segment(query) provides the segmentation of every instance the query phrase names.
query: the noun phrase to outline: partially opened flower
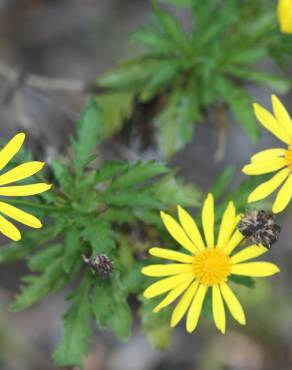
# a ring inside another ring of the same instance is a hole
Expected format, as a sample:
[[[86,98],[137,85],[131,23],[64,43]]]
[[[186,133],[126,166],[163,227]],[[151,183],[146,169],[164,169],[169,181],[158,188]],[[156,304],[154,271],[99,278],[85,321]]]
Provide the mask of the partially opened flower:
[[[11,184],[29,177],[40,171],[43,167],[44,163],[36,161],[27,162],[5,172],[1,173],[5,167],[20,149],[24,141],[25,137],[25,133],[19,133],[10,140],[0,152],[0,197],[10,197],[29,196],[44,192],[50,189],[51,185],[44,183],[37,183],[26,185],[9,185]],[[38,228],[42,227],[40,220],[34,216],[7,203],[0,200],[0,232],[12,240],[17,241],[21,239],[20,230],[7,219],[3,215],[32,228]]]
[[[150,265],[142,269],[142,273],[149,276],[163,278],[148,287],[143,294],[147,298],[153,298],[168,293],[154,309],[155,313],[177,300],[171,319],[171,327],[176,326],[186,314],[186,328],[188,332],[194,331],[197,326],[206,294],[210,288],[212,295],[212,304],[213,316],[216,327],[224,334],[226,323],[225,304],[234,318],[243,326],[246,321],[242,306],[228,284],[231,275],[237,275],[255,277],[264,277],[273,275],[279,271],[277,266],[268,262],[245,262],[261,255],[268,250],[262,246],[252,245],[236,253],[234,251],[244,237],[236,228],[241,216],[237,215],[233,202],[229,203],[223,215],[217,238],[215,241],[214,230],[214,202],[213,197],[210,193],[204,203],[202,211],[202,225],[204,236],[200,232],[196,223],[193,219],[184,209],[179,206],[178,211],[179,223],[168,214],[161,212],[161,218],[170,235],[185,249],[187,253],[161,248],[151,248],[149,252],[153,256],[176,262],[174,263]]]
[[[281,32],[285,33],[292,34],[292,0],[279,0],[278,3],[277,14],[278,12],[278,17],[280,25]]]
[[[256,154],[251,157],[251,163],[243,167],[242,172],[248,175],[259,175],[266,174],[278,171],[273,177],[261,184],[252,191],[248,198],[249,203],[257,201],[265,198],[274,192],[277,188],[281,187],[273,204],[272,211],[278,213],[284,210],[290,201],[292,196],[292,122],[288,113],[278,98],[272,95],[273,115],[268,111],[257,103],[254,104],[254,111],[257,118],[264,127],[280,140],[288,146],[287,149],[283,148],[273,148],[262,151]]]

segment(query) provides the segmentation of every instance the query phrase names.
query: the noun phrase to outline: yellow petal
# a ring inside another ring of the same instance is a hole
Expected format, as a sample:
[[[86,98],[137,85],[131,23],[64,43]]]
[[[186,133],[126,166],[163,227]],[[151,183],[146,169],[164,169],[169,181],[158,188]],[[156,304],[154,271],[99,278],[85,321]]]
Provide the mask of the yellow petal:
[[[184,273],[182,274],[173,276],[162,279],[154,283],[147,288],[144,292],[145,299],[146,298],[152,298],[156,296],[158,296],[174,288],[183,282],[189,279],[195,275],[192,273]]]
[[[193,332],[196,329],[200,315],[205,297],[208,289],[205,285],[201,284],[199,286],[196,294],[191,305],[187,316],[186,329],[189,333]]]
[[[265,198],[275,191],[283,182],[287,177],[291,171],[287,168],[286,168],[280,171],[270,179],[266,181],[258,186],[252,191],[248,197],[248,203],[254,202]]]
[[[256,245],[256,244],[248,247],[237,253],[231,257],[231,260],[233,264],[236,264],[242,262],[258,257],[262,255],[268,251],[268,249],[261,245]]]
[[[192,263],[194,258],[193,256],[187,255],[187,254],[171,250],[162,248],[154,247],[149,250],[149,254],[153,256],[161,258],[175,261],[179,262],[188,263]]]
[[[289,176],[279,191],[276,197],[275,201],[273,205],[272,210],[274,213],[278,213],[284,210],[290,201],[292,196],[292,175],[289,175]]]
[[[226,325],[225,311],[223,301],[220,290],[218,285],[214,285],[212,288],[212,302],[213,316],[216,327],[224,334],[225,333]]]
[[[208,194],[208,195],[204,203],[202,211],[202,221],[203,227],[206,243],[208,247],[213,247],[214,245],[214,200],[212,194]]]
[[[245,276],[256,277],[262,277],[271,276],[279,272],[280,271],[278,267],[274,264],[269,262],[250,262],[246,263],[238,264],[231,266],[231,273],[233,274]]]
[[[166,228],[172,237],[181,245],[186,249],[192,253],[194,253],[198,250],[196,248],[190,240],[180,225],[169,215],[163,212],[160,212],[161,218]]]
[[[229,241],[224,249],[224,251],[226,254],[230,254],[240,243],[244,238],[244,236],[237,230],[236,230]]]
[[[6,165],[14,156],[20,149],[25,139],[25,134],[23,133],[19,133],[12,138],[0,152],[0,170],[2,170]]]
[[[272,148],[274,149],[269,149],[261,151],[257,153],[251,157],[251,162],[255,163],[256,162],[267,162],[270,160],[272,160],[278,157],[285,157],[287,153],[287,150],[282,148]]]
[[[191,302],[195,295],[199,285],[198,281],[194,281],[186,291],[176,306],[172,314],[171,321],[171,327],[175,327],[180,321],[183,317],[187,311],[191,303]]]
[[[219,231],[217,246],[218,248],[222,248],[227,242],[230,238],[235,226],[234,225],[235,218],[236,216],[236,212],[235,207],[233,201],[229,202],[223,215]]]
[[[253,163],[246,165],[242,168],[242,172],[245,174],[250,175],[258,175],[270,173],[276,171],[280,169],[286,165],[286,160],[283,158],[275,158],[275,159],[267,161],[268,162],[259,162]]]
[[[289,34],[292,34],[292,11],[291,0],[279,0],[277,9],[281,32]]]
[[[42,224],[39,219],[32,215],[4,202],[0,202],[0,212],[5,214],[9,217],[27,226],[34,228],[41,228]]]
[[[259,104],[255,103],[253,106],[255,114],[260,123],[269,131],[279,139],[285,143],[288,144],[290,143],[290,139],[289,137],[282,128],[276,119],[271,113],[261,106]]]
[[[14,241],[18,241],[21,239],[21,235],[18,229],[10,222],[0,215],[0,232],[7,237]]]
[[[233,225],[233,230],[235,229],[241,220],[243,216],[243,214],[237,214],[234,220]]]
[[[283,105],[278,98],[274,95],[272,95],[272,102],[274,114],[277,120],[287,135],[290,139],[290,142],[292,142],[292,123],[289,114]],[[292,7],[292,2],[290,6]],[[291,17],[291,21],[292,23],[292,19]]]
[[[0,187],[0,195],[3,196],[28,196],[38,194],[49,190],[52,186],[52,185],[44,183],[35,183],[37,184],[28,185],[12,186],[4,187]]]
[[[167,306],[177,299],[187,288],[193,280],[194,278],[192,277],[190,278],[173,289],[169,292],[165,298],[154,308],[153,312],[158,312],[163,308]]]
[[[199,250],[204,250],[205,246],[200,232],[195,221],[194,220],[187,211],[185,211],[182,207],[178,206],[178,214],[180,222],[183,228],[190,239],[197,248]]]
[[[156,265],[152,265],[142,268],[141,272],[145,275],[155,277],[160,277],[179,274],[193,271],[193,265],[191,264],[158,264]]]
[[[246,321],[245,319],[245,315],[242,307],[239,301],[230,288],[226,283],[222,283],[221,285],[220,283],[220,288],[222,295],[231,314],[240,324],[245,325]]]
[[[0,185],[4,185],[24,179],[31,176],[40,171],[43,167],[45,163],[34,161],[30,162],[28,162],[20,165],[0,176]]]

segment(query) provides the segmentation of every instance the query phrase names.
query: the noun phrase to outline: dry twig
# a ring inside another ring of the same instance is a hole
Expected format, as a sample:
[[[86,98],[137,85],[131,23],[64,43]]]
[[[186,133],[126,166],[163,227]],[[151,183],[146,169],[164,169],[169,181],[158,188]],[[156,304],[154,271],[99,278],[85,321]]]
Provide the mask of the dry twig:
[[[33,74],[26,74],[22,71],[12,67],[5,63],[0,60],[0,76],[5,79],[9,81],[13,86],[18,84],[19,81],[29,87],[36,89],[47,91],[57,92],[61,93],[82,94],[98,94],[103,93],[107,91],[107,89],[98,86],[96,82],[88,82],[80,80],[74,80],[51,78],[37,75]]]

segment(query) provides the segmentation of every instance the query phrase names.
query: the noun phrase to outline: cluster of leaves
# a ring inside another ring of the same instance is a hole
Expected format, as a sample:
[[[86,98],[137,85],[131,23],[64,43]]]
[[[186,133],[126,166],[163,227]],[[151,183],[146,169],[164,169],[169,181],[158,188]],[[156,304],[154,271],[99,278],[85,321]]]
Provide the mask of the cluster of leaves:
[[[67,297],[69,307],[63,318],[64,324],[63,336],[54,356],[57,366],[81,366],[88,350],[92,334],[92,319],[100,330],[108,328],[121,340],[126,340],[131,332],[132,315],[129,298],[140,301],[139,312],[146,336],[157,348],[167,348],[171,332],[169,325],[170,308],[163,310],[158,314],[151,313],[155,302],[143,299],[142,292],[148,280],[139,272],[144,263],[147,249],[163,239],[162,245],[177,248],[162,226],[159,216],[159,210],[174,211],[177,204],[187,207],[197,207],[201,196],[198,189],[177,177],[175,171],[153,161],[134,163],[120,160],[102,161],[96,158],[96,148],[106,137],[121,128],[123,123],[132,117],[136,102],[157,104],[153,117],[161,149],[165,155],[170,155],[191,140],[194,127],[208,107],[225,106],[231,109],[252,139],[258,136],[258,129],[251,111],[251,98],[246,89],[247,82],[271,85],[274,91],[285,91],[291,83],[282,76],[287,58],[292,56],[291,42],[278,32],[274,11],[267,0],[252,1],[214,0],[163,0],[169,4],[186,6],[191,16],[190,23],[185,29],[173,14],[160,8],[156,1],[152,1],[154,21],[152,25],[140,29],[132,36],[133,40],[146,46],[149,51],[133,59],[123,63],[98,81],[106,92],[99,97],[89,99],[76,126],[76,135],[72,142],[72,158],[66,161],[56,160],[51,163],[53,190],[43,194],[33,203],[22,200],[10,200],[30,211],[39,212],[42,217],[49,215],[48,225],[41,230],[25,233],[21,242],[10,244],[0,250],[0,263],[25,259],[31,272],[22,278],[21,290],[11,308],[16,311],[29,307],[52,293],[71,290]],[[239,212],[245,211],[247,194],[257,185],[258,177],[247,180],[228,194],[235,168],[227,167],[210,190],[214,195],[218,204],[216,217],[217,225],[228,200],[233,198]],[[105,253],[113,262],[115,270],[106,278],[94,274],[81,256],[94,257]],[[256,71],[255,64],[268,57],[272,58],[279,67],[277,75]],[[253,287],[252,279],[239,277],[233,282]],[[206,317],[212,317],[209,295],[203,308]]]
[[[21,290],[11,307],[15,311],[25,309],[48,295],[70,287],[72,291],[67,298],[70,305],[64,316],[64,332],[59,346],[53,356],[58,366],[81,365],[87,352],[92,332],[91,319],[95,320],[99,329],[110,328],[121,341],[127,339],[131,329],[132,316],[128,301],[129,294],[140,295],[145,286],[145,281],[140,271],[151,240],[158,240],[163,229],[159,216],[159,209],[173,209],[178,203],[187,206],[197,206],[201,195],[195,187],[187,185],[165,166],[153,161],[132,163],[124,161],[106,161],[96,168],[89,166],[92,161],[97,144],[103,140],[105,127],[100,109],[95,99],[91,97],[86,105],[77,126],[77,136],[72,140],[73,154],[72,161],[65,166],[61,161],[55,160],[51,165],[54,186],[54,190],[43,194],[35,204],[22,201],[22,206],[28,210],[40,211],[43,215],[50,214],[50,223],[41,230],[25,233],[21,242],[10,244],[0,250],[0,263],[25,259],[31,272],[22,278]],[[107,279],[93,274],[90,268],[83,260],[82,254],[88,257],[105,254],[114,261],[114,271]],[[144,329],[150,332],[155,327],[148,322]]]
[[[289,36],[281,34],[278,28],[275,7],[270,0],[247,1],[221,0],[163,0],[167,3],[186,7],[191,20],[184,26],[174,14],[160,7],[157,0],[152,0],[153,22],[149,25],[138,29],[132,36],[131,40],[144,46],[148,50],[138,56],[122,63],[116,68],[99,79],[98,83],[110,91],[99,99],[108,123],[107,133],[111,134],[121,128],[124,122],[127,122],[133,113],[134,106],[137,102],[144,103],[153,102],[157,105],[153,119],[161,152],[169,157],[192,139],[194,129],[207,109],[215,107],[225,107],[232,112],[239,123],[252,140],[257,140],[259,133],[252,110],[252,98],[246,87],[251,83],[270,86],[275,92],[283,93],[291,86],[291,82],[285,76],[285,69],[292,55],[292,45]],[[275,64],[275,72],[264,72],[257,69],[257,64],[266,59],[271,59]]]

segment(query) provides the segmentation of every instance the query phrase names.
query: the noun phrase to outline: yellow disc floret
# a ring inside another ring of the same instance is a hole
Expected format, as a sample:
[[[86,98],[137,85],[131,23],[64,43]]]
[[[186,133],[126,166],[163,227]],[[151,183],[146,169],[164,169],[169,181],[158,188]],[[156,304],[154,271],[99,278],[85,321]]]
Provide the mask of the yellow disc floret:
[[[204,285],[208,287],[215,285],[221,284],[223,282],[227,281],[227,278],[230,273],[231,264],[229,256],[225,254],[222,250],[215,248],[208,248],[203,251],[199,254],[194,257],[193,265],[195,274],[198,280]]]

